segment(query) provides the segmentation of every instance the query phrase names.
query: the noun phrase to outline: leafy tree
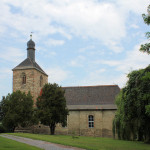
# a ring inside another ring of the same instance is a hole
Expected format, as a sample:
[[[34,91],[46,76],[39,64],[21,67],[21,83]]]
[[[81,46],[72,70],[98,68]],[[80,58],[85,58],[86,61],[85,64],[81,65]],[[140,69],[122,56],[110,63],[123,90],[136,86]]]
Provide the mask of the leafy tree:
[[[62,88],[57,85],[56,83],[52,84],[48,83],[50,84],[45,84],[45,85],[42,89],[41,95],[38,97],[37,102],[37,110],[39,118],[42,124],[47,125],[50,127],[50,131],[52,135],[55,133],[55,128],[57,123],[61,123],[62,125],[66,125],[66,122],[68,113],[68,109],[66,107],[66,101],[64,95],[65,92],[64,92]]]
[[[2,122],[3,126],[10,130],[8,131],[14,132],[15,128],[19,126],[24,127],[25,127],[31,124],[32,123],[33,113],[33,102],[31,94],[29,92],[26,96],[26,94],[21,92],[22,91],[17,91],[10,94],[8,94],[5,98],[4,96],[0,104],[0,118]]]
[[[133,71],[127,75],[129,79],[126,85],[121,91],[117,98],[116,97],[116,102],[118,109],[116,113],[113,125],[114,137],[116,132],[117,134],[119,139],[132,140],[137,140],[141,141],[150,142],[150,64],[147,68],[134,71]]]
[[[150,4],[147,9],[148,14],[146,15],[147,14],[142,14],[143,19],[145,23],[145,24],[150,25]],[[145,52],[148,54],[150,54],[150,43],[145,43],[147,44],[142,44],[140,50],[140,51]],[[150,39],[150,32],[147,32],[146,35],[147,39]]]

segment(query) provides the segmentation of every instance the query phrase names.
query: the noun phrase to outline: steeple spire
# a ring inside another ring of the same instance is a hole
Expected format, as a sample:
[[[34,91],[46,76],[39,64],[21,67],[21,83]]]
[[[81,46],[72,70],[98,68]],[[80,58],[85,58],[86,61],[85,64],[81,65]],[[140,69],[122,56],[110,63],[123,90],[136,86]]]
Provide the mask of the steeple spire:
[[[27,43],[27,57],[31,59],[33,61],[35,61],[35,43],[36,42],[32,41],[32,33],[34,32],[31,32],[30,37],[30,39]]]

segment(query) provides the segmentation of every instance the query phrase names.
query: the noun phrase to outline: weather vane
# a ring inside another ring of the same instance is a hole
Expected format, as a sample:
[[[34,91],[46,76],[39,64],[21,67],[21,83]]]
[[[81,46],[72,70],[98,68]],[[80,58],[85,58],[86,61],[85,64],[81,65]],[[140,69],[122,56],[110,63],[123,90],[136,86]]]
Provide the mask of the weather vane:
[[[30,37],[31,40],[32,38],[32,36],[33,32],[31,32]]]

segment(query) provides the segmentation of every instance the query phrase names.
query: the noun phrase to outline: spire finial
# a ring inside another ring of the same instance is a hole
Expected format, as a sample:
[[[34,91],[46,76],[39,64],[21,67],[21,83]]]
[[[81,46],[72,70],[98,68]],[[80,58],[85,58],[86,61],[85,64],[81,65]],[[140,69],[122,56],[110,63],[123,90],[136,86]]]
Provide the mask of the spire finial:
[[[33,32],[31,32],[30,37],[31,41],[32,40],[32,36]]]

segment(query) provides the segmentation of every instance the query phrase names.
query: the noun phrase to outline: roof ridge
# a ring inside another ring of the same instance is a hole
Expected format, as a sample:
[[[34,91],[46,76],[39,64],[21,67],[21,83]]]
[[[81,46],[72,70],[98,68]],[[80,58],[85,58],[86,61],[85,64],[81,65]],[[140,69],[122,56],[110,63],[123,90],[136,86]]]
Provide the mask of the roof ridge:
[[[75,88],[75,87],[79,88],[82,87],[80,88],[85,87],[105,87],[112,86],[116,86],[120,87],[117,85],[91,85],[87,86],[66,86],[61,88]]]

